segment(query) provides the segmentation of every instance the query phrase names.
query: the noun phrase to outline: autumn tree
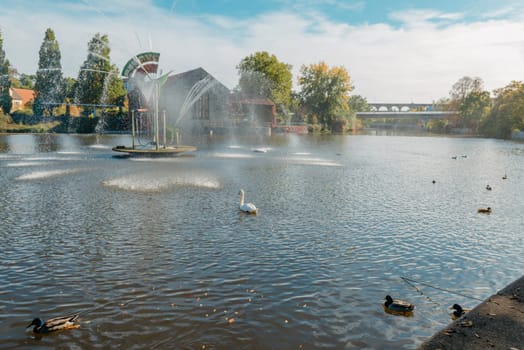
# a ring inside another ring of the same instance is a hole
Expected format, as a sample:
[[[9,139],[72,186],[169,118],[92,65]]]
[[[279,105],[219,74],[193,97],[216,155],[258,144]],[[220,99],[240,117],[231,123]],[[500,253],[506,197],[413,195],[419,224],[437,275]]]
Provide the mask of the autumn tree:
[[[277,107],[277,111],[281,112],[290,105],[291,99],[292,80],[291,65],[279,61],[276,56],[265,52],[257,52],[244,58],[236,67],[240,76],[238,85],[241,93],[250,96],[260,96],[267,97],[273,101]]]
[[[473,78],[465,76],[457,81],[453,86],[450,92],[450,109],[458,111],[458,117],[455,123],[464,128],[469,128],[476,131],[480,122],[488,116],[491,103],[490,94],[484,90],[482,79],[477,77]]]
[[[333,122],[344,118],[348,112],[349,93],[353,88],[350,82],[350,76],[346,69],[342,66],[329,67],[324,61],[319,63],[307,66],[303,65],[300,70],[300,75],[298,81],[300,88],[300,96],[301,104],[307,112],[311,122],[317,122],[331,129]]]
[[[457,81],[452,87],[450,94],[451,100],[457,102],[461,102],[469,95],[474,92],[478,92],[483,91],[483,81],[481,78],[477,77],[472,78],[467,76],[464,76]]]
[[[360,95],[353,95],[349,97],[349,102],[348,102],[351,113],[362,112],[368,112],[370,109],[366,98]]]
[[[485,136],[501,138],[510,138],[513,130],[524,130],[524,83],[520,81],[513,81],[504,87],[494,91],[494,103],[488,118],[481,123],[480,130]]]
[[[443,119],[437,118],[433,119],[429,119],[426,124],[426,130],[433,132],[442,133],[448,132],[450,126],[449,119],[457,119],[457,117],[452,117],[448,119]],[[451,100],[449,97],[444,97],[432,102],[432,110],[435,111],[453,111],[453,110],[450,104]]]
[[[360,95],[351,95],[348,102],[349,110],[349,119],[351,123],[351,129],[355,130],[362,128],[362,119],[358,119],[356,115],[359,112],[366,112],[370,111],[370,106],[369,108],[368,102],[366,98]]]
[[[6,58],[5,52],[3,49],[3,39],[0,31],[0,107],[4,114],[9,114],[11,110],[12,106],[12,99],[9,92],[11,85],[9,77],[9,70],[10,66],[9,62]]]
[[[45,36],[39,51],[39,59],[34,88],[34,92],[35,96],[33,106],[33,111],[36,116],[42,116],[43,114],[52,115],[54,109],[63,102],[64,92],[64,84],[62,75],[61,56],[59,45],[54,32],[52,29],[46,29]]]
[[[451,101],[451,99],[446,97],[443,97],[436,101],[433,101],[433,111],[448,111],[453,110],[451,106],[450,107]]]
[[[480,123],[487,118],[490,112],[491,104],[491,99],[489,91],[475,91],[468,95],[464,100],[459,109],[463,121],[463,125],[469,128],[473,131],[477,131]]]

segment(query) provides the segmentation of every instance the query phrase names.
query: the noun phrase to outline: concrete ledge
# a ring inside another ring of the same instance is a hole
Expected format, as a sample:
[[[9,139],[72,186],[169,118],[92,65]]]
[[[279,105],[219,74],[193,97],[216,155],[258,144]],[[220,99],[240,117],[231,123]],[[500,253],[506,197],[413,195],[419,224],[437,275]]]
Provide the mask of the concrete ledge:
[[[524,350],[524,276],[485,300],[465,315],[451,323],[445,328],[423,343],[418,349],[422,350],[439,349],[443,350],[454,349],[472,350],[485,349]]]

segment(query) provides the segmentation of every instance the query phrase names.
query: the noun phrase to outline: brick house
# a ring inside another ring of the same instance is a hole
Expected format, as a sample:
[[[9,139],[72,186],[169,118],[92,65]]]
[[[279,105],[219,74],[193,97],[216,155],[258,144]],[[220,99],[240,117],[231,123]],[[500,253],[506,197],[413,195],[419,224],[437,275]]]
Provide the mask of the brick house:
[[[11,112],[31,107],[31,105],[34,100],[34,90],[30,89],[14,88],[10,88],[9,93],[12,99],[12,105]]]

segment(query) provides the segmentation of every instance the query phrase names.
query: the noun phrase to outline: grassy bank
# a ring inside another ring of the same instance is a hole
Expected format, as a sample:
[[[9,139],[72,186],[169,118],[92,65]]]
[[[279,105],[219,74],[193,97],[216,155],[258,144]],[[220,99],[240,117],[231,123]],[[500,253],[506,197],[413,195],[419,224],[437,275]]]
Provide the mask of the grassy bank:
[[[61,122],[57,121],[34,124],[35,125],[18,124],[13,122],[12,118],[8,115],[3,115],[5,114],[0,113],[0,132],[11,133],[44,133],[56,127]]]

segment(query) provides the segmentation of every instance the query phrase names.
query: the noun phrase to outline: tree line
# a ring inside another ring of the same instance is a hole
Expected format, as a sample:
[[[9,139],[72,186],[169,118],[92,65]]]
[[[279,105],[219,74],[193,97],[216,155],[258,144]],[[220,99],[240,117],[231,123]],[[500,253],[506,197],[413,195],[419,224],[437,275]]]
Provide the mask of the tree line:
[[[450,97],[439,100],[436,104],[443,110],[457,111],[455,117],[449,120],[437,122],[441,125],[434,125],[437,132],[448,125],[469,130],[471,133],[491,137],[509,139],[514,132],[524,130],[524,83],[520,81],[512,81],[505,87],[496,89],[490,93],[484,87],[482,78],[465,76],[458,80],[453,86],[450,92]]]
[[[34,100],[31,107],[33,115],[38,119],[48,116],[53,116],[57,113],[68,113],[67,104],[93,105],[98,104],[108,104],[120,107],[124,106],[126,92],[122,81],[119,77],[119,71],[116,65],[110,63],[110,49],[107,35],[96,34],[87,45],[87,56],[80,68],[77,78],[63,77],[61,62],[61,51],[53,29],[47,29],[39,51],[38,69],[34,75],[19,74],[6,58],[3,48],[3,40],[0,32],[0,72],[8,78],[3,80],[0,90],[0,101],[3,112],[8,115],[12,107],[12,102],[8,92],[10,87],[34,89]],[[82,113],[88,115],[93,108],[82,108]]]
[[[293,91],[292,65],[279,61],[276,56],[262,50],[243,58],[236,67],[239,75],[239,81],[234,91],[247,96],[266,97],[275,103],[279,121],[307,123],[320,131],[344,131],[350,124],[354,126],[356,112],[369,111],[366,97],[350,94],[354,87],[347,69],[343,66],[330,66],[323,61],[301,66],[297,80],[298,91]],[[100,104],[117,106],[122,110],[126,103],[126,92],[117,67],[111,63],[109,37],[98,33],[87,44],[87,56],[80,68],[77,78],[63,77],[60,48],[53,29],[47,29],[39,53],[38,69],[34,75],[19,74],[9,61],[3,49],[3,40],[0,32],[0,107],[5,114],[10,114],[12,103],[8,88],[15,87],[34,89],[33,115],[39,118],[56,115],[56,113],[68,114],[66,106],[72,104],[81,105],[82,114],[89,115],[95,108],[88,106]],[[482,78],[463,77],[452,86],[449,96],[434,103],[437,109],[455,111],[455,116],[447,120],[431,121],[427,128],[436,132],[447,132],[452,129],[463,129],[471,133],[500,138],[509,138],[515,130],[524,130],[524,83],[516,81],[491,93],[485,90]]]
[[[348,72],[343,66],[330,67],[324,62],[301,67],[298,82],[299,92],[291,91],[292,82],[291,65],[279,62],[276,57],[265,52],[258,52],[243,59],[237,68],[240,74],[240,89],[245,91],[256,86],[259,93],[266,96],[271,96],[280,108],[280,112],[291,111],[292,119],[296,121],[302,121],[330,131],[349,125],[349,121],[354,121],[356,112],[367,112],[369,108],[366,98],[359,95],[349,95],[353,89]],[[434,102],[435,110],[456,112],[453,117],[443,120],[432,120],[427,126],[430,132],[446,133],[455,131],[498,138],[510,138],[514,132],[524,130],[524,82],[514,81],[502,88],[495,90],[491,93],[484,88],[484,83],[481,78],[465,76],[459,79],[452,87],[447,97]]]

